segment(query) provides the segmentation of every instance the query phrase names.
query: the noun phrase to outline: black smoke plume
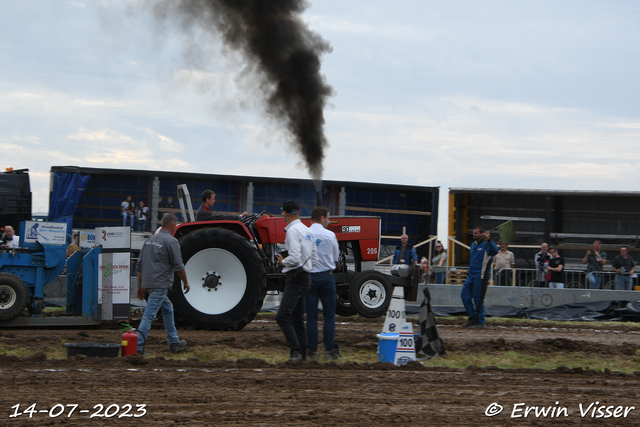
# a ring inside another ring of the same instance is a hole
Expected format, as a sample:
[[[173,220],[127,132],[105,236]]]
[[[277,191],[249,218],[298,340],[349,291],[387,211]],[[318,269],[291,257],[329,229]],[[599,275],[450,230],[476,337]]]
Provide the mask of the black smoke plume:
[[[206,30],[220,33],[225,43],[241,53],[255,65],[262,82],[260,87],[267,95],[267,113],[286,127],[293,137],[293,146],[302,156],[312,177],[318,180],[322,179],[324,151],[328,144],[324,131],[325,120],[323,113],[327,100],[334,92],[320,72],[321,65],[320,56],[332,50],[330,44],[308,28],[300,16],[308,4],[303,0],[157,0],[152,2],[156,17],[163,19],[177,19],[182,28],[189,30],[198,25]]]

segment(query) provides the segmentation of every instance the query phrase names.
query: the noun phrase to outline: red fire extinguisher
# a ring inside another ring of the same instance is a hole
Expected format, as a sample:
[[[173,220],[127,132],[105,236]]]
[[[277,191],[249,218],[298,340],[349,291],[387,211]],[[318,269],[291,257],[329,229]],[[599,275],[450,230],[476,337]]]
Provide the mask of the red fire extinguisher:
[[[134,328],[129,325],[125,324],[125,329],[122,330],[125,332],[122,336],[122,343],[121,341],[122,349],[122,357],[130,355],[137,353],[137,347],[138,337],[136,332]]]

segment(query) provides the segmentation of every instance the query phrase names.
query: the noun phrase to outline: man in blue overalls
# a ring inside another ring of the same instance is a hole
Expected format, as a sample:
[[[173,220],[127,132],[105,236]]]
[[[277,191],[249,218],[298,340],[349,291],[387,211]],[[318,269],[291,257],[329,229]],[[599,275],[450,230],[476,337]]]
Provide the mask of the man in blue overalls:
[[[471,245],[470,250],[470,261],[468,275],[462,288],[461,297],[464,306],[470,319],[462,326],[474,329],[486,329],[484,301],[489,278],[489,274],[492,257],[498,253],[499,249],[495,243],[490,239],[490,232],[485,232],[482,227],[475,227],[473,230],[473,237],[474,241]]]

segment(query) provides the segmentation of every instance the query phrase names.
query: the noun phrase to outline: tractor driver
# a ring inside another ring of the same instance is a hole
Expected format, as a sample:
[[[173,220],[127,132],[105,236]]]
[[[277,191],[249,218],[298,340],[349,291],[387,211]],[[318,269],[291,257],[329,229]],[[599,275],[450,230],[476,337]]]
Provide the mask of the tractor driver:
[[[202,194],[202,203],[198,210],[196,214],[196,221],[228,220],[237,220],[241,218],[245,217],[249,214],[246,211],[239,215],[224,215],[216,213],[211,210],[215,202],[216,193],[211,190],[207,189]]]

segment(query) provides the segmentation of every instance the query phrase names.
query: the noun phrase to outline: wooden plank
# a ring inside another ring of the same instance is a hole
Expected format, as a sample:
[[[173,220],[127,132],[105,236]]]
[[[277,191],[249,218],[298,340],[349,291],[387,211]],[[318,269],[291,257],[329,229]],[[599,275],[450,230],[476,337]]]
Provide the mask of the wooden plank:
[[[379,208],[374,208],[360,207],[346,206],[344,210],[358,211],[373,212],[384,213],[403,214],[414,215],[427,216],[431,216],[431,212],[408,210],[387,209]]]

